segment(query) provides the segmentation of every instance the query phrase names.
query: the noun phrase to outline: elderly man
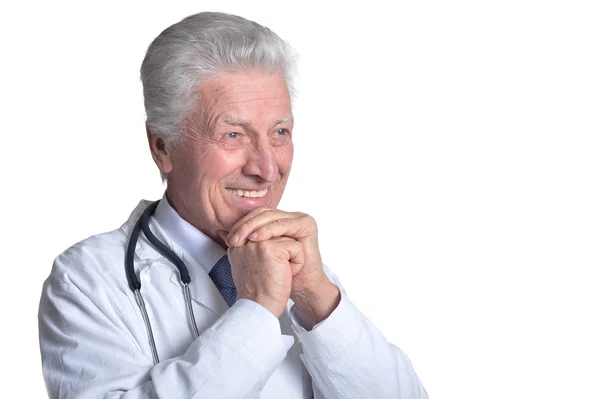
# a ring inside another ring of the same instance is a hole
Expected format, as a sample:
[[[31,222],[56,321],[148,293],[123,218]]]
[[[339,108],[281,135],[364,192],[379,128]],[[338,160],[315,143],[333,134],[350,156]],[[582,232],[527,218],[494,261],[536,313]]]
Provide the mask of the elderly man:
[[[150,45],[141,69],[147,119],[147,132],[151,153],[168,187],[162,199],[152,204],[142,201],[125,224],[116,230],[88,238],[58,256],[43,289],[39,315],[41,348],[44,376],[50,397],[66,398],[427,398],[407,356],[383,337],[349,300],[335,275],[322,265],[315,221],[307,214],[277,210],[291,169],[293,153],[293,120],[290,97],[293,56],[286,43],[268,29],[240,17],[217,13],[201,13],[189,17],[163,31]]]

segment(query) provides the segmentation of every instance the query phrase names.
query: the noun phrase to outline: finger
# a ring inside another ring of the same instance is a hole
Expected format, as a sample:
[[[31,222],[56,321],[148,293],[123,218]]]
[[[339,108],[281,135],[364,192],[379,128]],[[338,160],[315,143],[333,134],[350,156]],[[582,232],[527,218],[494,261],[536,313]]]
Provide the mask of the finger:
[[[304,215],[302,216],[294,218],[278,219],[262,226],[253,231],[248,237],[248,241],[258,242],[271,239],[275,237],[287,236],[296,240],[302,240],[312,236],[316,237],[316,224],[310,215]]]
[[[294,238],[283,236],[279,237],[275,237],[270,240],[272,241],[297,241]]]
[[[257,215],[264,212],[272,211],[274,209],[267,207],[259,207],[254,209],[240,219],[230,228],[228,232],[228,236],[226,242],[230,245],[231,238],[235,235],[235,233],[239,227],[241,225],[247,221],[251,219]]]
[[[281,240],[275,240],[278,242],[275,245],[288,254],[288,260],[290,265],[291,271],[292,276],[294,276],[301,270],[304,265],[305,259],[304,252],[304,248],[301,243],[295,240],[285,237],[284,239],[283,236]]]
[[[218,230],[218,233],[221,238],[225,243],[225,244],[229,246],[227,243],[227,240],[228,232],[222,230]]]
[[[270,210],[257,213],[238,224],[235,228],[235,230],[230,230],[229,237],[230,245],[237,246],[245,245],[249,235],[253,233],[257,229],[279,219],[291,218],[298,217],[297,214],[274,209],[268,209]]]

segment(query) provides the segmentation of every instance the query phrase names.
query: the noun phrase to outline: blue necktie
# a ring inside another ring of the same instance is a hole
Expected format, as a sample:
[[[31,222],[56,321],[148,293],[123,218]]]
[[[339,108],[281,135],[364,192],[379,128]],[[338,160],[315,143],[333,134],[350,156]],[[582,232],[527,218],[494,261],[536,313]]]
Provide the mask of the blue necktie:
[[[231,266],[228,260],[227,253],[217,262],[210,272],[209,275],[219,290],[225,300],[230,307],[236,302],[237,290],[234,284],[231,271]]]

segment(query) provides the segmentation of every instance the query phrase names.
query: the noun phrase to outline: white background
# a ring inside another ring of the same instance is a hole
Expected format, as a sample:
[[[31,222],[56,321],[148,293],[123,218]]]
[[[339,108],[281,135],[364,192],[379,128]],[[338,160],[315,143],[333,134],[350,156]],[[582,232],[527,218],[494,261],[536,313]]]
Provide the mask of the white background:
[[[194,12],[212,10],[233,12],[271,27],[300,53],[295,136],[296,164],[281,208],[309,212],[318,221],[323,259],[339,275],[353,300],[386,336],[407,353],[431,398],[600,398],[599,258],[600,226],[600,14],[595,1],[476,1],[362,2],[356,5],[326,2],[208,1],[3,2],[0,12],[2,172],[1,224],[2,397],[44,397],[37,335],[37,308],[42,284],[57,254],[82,238],[120,226],[140,199],[159,199],[164,188],[147,149],[139,69],[147,45],[163,28]]]

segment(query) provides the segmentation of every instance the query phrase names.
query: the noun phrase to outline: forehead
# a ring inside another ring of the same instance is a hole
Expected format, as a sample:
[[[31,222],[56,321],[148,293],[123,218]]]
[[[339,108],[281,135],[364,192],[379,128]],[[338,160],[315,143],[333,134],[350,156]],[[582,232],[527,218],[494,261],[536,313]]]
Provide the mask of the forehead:
[[[291,114],[291,104],[289,91],[286,82],[280,74],[270,74],[258,71],[246,71],[220,75],[202,83],[198,88],[200,97],[200,107],[203,115],[207,118],[206,122],[212,124],[230,120],[243,120],[248,121],[252,124],[259,124],[265,121],[279,120],[289,118]]]

